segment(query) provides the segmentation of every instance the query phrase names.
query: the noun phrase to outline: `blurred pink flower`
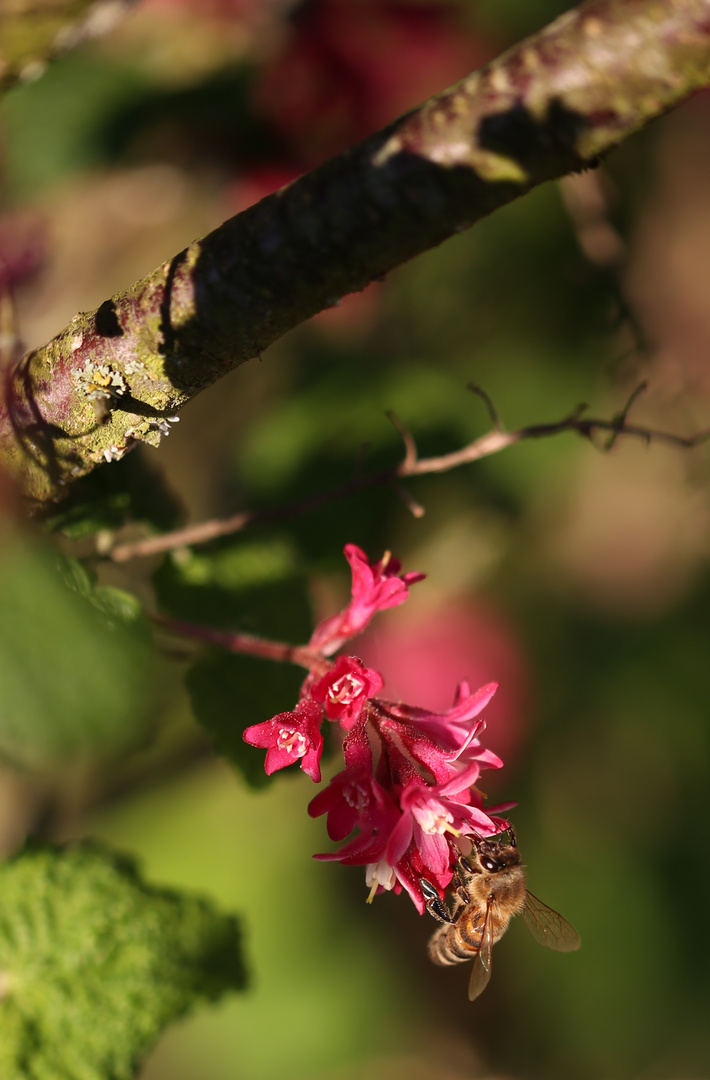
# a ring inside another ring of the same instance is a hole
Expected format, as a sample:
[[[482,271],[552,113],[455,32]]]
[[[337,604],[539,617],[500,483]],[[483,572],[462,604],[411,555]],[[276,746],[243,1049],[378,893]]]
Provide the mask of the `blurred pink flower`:
[[[530,720],[532,683],[530,664],[513,627],[502,612],[489,602],[476,599],[466,604],[462,600],[442,602],[420,614],[394,612],[385,622],[369,628],[358,641],[358,655],[366,665],[382,672],[390,698],[416,702],[419,709],[445,714],[450,701],[451,687],[463,678],[472,687],[487,686],[494,680],[501,685],[485,708],[486,723],[494,749],[508,764],[524,741]]]

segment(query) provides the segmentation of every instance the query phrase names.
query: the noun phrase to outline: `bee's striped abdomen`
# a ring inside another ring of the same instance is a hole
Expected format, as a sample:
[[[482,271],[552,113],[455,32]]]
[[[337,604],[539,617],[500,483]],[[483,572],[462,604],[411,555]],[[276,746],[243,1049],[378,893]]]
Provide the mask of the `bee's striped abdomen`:
[[[429,942],[429,956],[434,963],[444,966],[470,960],[477,954],[481,946],[484,918],[484,913],[477,909],[471,916],[466,909],[455,923],[442,926],[436,930]]]

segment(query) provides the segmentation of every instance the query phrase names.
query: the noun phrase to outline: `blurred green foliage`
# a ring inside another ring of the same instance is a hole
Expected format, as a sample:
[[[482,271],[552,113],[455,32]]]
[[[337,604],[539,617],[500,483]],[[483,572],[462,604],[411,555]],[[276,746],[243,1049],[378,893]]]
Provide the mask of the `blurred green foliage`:
[[[90,573],[80,564],[61,556],[45,542],[19,535],[3,540],[0,563],[0,755],[16,765],[38,770],[112,757],[144,743],[151,736],[151,711],[155,709],[155,657],[148,628],[134,594],[108,586],[95,587]]]
[[[0,867],[0,965],[4,1000],[0,1012],[0,1069],[6,1080],[77,1080],[129,1080],[164,1025],[200,1003],[217,999],[228,990],[241,990],[245,984],[236,919],[222,915],[207,901],[173,891],[153,889],[142,882],[132,861],[87,843],[62,850],[30,848]]]
[[[566,11],[570,6],[563,0],[477,0],[475,7],[475,17],[496,32],[506,34],[513,41],[538,30]]]
[[[373,1055],[396,1052],[412,1038],[417,1020],[425,1021],[426,1003],[410,977],[410,949],[403,952],[394,928],[414,924],[422,944],[420,919],[412,912],[394,911],[391,929],[363,902],[367,893],[361,868],[343,872],[344,882],[329,866],[315,862],[310,855],[327,844],[321,821],[315,822],[305,814],[305,803],[316,789],[303,774],[283,775],[263,793],[249,792],[218,764],[210,763],[190,775],[97,813],[89,823],[92,833],[112,843],[122,843],[138,853],[150,877],[181,889],[207,891],[220,906],[242,912],[250,977],[249,992],[208,1013],[199,1014],[168,1033],[146,1066],[143,1079],[215,1080],[242,1075],[258,1080],[275,1080],[286,1075],[296,1080],[329,1075],[350,1062],[365,1064]],[[402,907],[394,897],[384,897],[384,907]]]
[[[270,781],[264,771],[263,757],[242,740],[243,731],[249,726],[296,707],[304,672],[265,661],[261,662],[225,652],[206,655],[190,668],[186,677],[186,683],[195,717],[209,734],[216,751],[227,759],[253,788],[266,786]]]
[[[181,518],[181,507],[178,499],[167,487],[161,472],[147,457],[143,449],[137,446],[121,460],[111,463],[111,468],[102,465],[74,484],[66,498],[50,508],[43,521],[49,530],[58,532],[70,539],[77,539],[98,531],[116,529],[130,522],[139,522],[161,532],[178,526]]]
[[[296,644],[307,641],[311,628],[311,615],[305,580],[291,543],[276,537],[260,541],[231,539],[194,551],[186,550],[167,556],[154,576],[156,595],[162,610],[175,617],[201,625],[249,632]],[[250,784],[261,787],[266,782],[262,758],[242,741],[243,729],[295,706],[304,674],[303,670],[216,650],[198,659],[187,672],[186,683],[195,716],[208,732],[217,752],[228,758]]]
[[[4,186],[11,197],[20,202],[63,178],[100,165],[105,158],[101,135],[106,123],[106,116],[119,106],[136,100],[148,87],[136,66],[120,63],[105,63],[93,54],[91,47],[82,47],[51,65],[40,80],[15,87],[0,102],[0,119],[5,135]]]
[[[174,617],[211,626],[236,629],[297,643],[306,641],[310,635],[311,617],[304,574],[292,542],[274,537],[260,541],[238,538],[219,541],[198,551],[181,550],[166,557],[153,578],[157,598],[163,610]]]

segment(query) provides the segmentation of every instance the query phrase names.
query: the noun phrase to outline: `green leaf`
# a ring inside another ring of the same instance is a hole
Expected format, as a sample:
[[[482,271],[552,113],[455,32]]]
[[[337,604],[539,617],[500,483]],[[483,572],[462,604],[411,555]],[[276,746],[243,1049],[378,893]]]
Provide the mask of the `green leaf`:
[[[142,743],[152,734],[160,681],[148,626],[133,595],[111,587],[95,587],[92,575],[80,563],[63,557],[50,547],[28,536],[5,540],[0,552],[0,755],[28,768],[43,770],[70,760],[112,757]]]
[[[303,669],[215,650],[206,654],[186,674],[186,684],[196,719],[208,732],[217,752],[228,759],[252,787],[262,787],[270,782],[264,771],[264,753],[244,743],[242,733],[247,726],[265,721],[277,714],[295,708],[305,673]]]
[[[278,538],[257,542],[231,539],[198,551],[182,551],[169,555],[153,577],[158,602],[164,611],[176,617],[217,628],[237,629],[295,643],[308,640],[312,629],[312,620],[306,588],[306,581],[290,543]]]
[[[311,617],[304,575],[300,572],[292,547],[283,540],[253,542],[239,539],[197,551],[181,552],[169,556],[154,576],[156,594],[163,610],[178,618],[216,628],[237,629],[292,643],[307,641],[311,631]],[[252,786],[259,787],[268,782],[263,769],[263,754],[244,744],[242,734],[246,726],[268,720],[271,716],[294,708],[305,673],[301,668],[215,650],[205,654],[187,673],[186,682],[196,719],[208,731],[217,752],[226,757]]]
[[[215,1000],[226,992],[243,989],[245,983],[236,918],[221,914],[205,899],[145,885],[132,862],[90,843],[61,848],[27,849],[0,868],[0,1076],[5,1080],[129,1080],[164,1026],[202,1002]]]
[[[73,484],[67,498],[50,509],[44,519],[45,525],[50,532],[59,532],[72,540],[106,529],[113,530],[130,521],[150,525],[159,532],[174,528],[180,523],[183,512],[179,500],[167,486],[161,471],[148,461],[141,447],[136,447],[122,459],[96,469]]]
[[[142,617],[141,603],[135,595],[125,590],[112,586],[97,586],[95,573],[77,559],[58,557],[56,562],[60,568],[64,567],[63,578],[68,587],[85,599],[98,611],[105,615],[107,625],[113,625],[113,620],[126,624],[142,624],[143,629],[148,633],[148,624]]]

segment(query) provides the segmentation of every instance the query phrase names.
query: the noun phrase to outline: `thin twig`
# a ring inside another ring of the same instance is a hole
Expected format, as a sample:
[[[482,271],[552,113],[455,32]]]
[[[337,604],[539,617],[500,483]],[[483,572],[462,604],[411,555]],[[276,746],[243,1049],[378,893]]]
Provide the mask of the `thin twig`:
[[[485,390],[476,384],[468,383],[467,389],[482,399],[487,409],[493,430],[497,432],[504,432],[504,426],[492,400]]]
[[[247,527],[291,518],[333,502],[365,488],[391,482],[394,474],[392,468],[377,473],[355,478],[333,489],[285,506],[259,511],[244,511],[227,518],[209,520],[134,542],[118,544],[107,553],[107,557],[116,562],[124,562],[141,557],[147,557],[177,548],[204,543],[241,531]]]
[[[648,381],[642,381],[634,390],[630,396],[621,412],[612,418],[617,427],[608,440],[606,449],[609,450],[613,447],[619,434],[623,431],[629,414],[631,409],[635,403],[648,387]]]
[[[417,519],[423,517],[425,513],[425,509],[411,494],[403,485],[396,483],[392,488],[413,516]]]
[[[389,410],[385,413],[387,417],[401,436],[405,447],[405,455],[404,462],[405,466],[410,467],[416,463],[418,454],[415,440],[410,431],[393,410]]]
[[[202,543],[240,531],[249,526],[293,517],[335,501],[365,488],[392,483],[407,477],[444,472],[483,459],[526,440],[547,437],[570,431],[575,432],[591,440],[595,432],[610,432],[615,439],[622,435],[685,449],[689,449],[710,440],[710,427],[689,437],[626,423],[629,410],[645,386],[636,389],[621,413],[610,419],[582,418],[586,405],[581,405],[567,417],[556,422],[526,426],[509,432],[494,429],[457,451],[434,457],[413,460],[404,459],[398,466],[358,477],[338,487],[292,504],[264,511],[246,511],[228,518],[203,522],[136,542],[119,544],[108,552],[108,557],[116,562],[125,562],[135,558],[153,555],[184,546]]]

